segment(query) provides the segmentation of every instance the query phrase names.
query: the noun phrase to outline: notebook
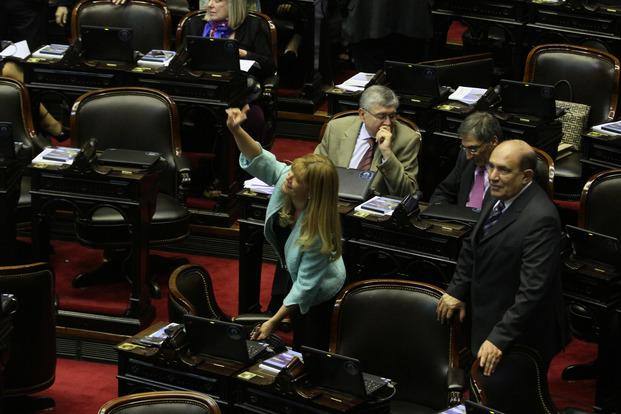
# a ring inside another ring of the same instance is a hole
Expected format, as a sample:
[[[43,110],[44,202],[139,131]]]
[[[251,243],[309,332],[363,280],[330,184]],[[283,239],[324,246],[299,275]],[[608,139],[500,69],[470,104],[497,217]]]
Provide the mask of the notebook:
[[[371,185],[375,176],[376,172],[372,171],[365,171],[340,167],[336,167],[339,180],[339,190],[338,195],[340,199],[355,201],[360,202],[367,200],[371,194]]]
[[[330,353],[302,345],[301,350],[303,357],[305,370],[308,374],[312,385],[346,393],[363,398],[371,395],[389,384],[391,380],[366,373],[361,370],[360,361],[356,359],[337,354]]]
[[[532,116],[545,120],[551,120],[561,115],[562,109],[557,110],[555,99],[555,88],[551,85],[545,85],[533,83],[526,83],[504,79],[500,81],[500,93],[502,101],[502,109],[504,113],[521,115]]]
[[[420,217],[425,219],[429,219],[467,224],[472,226],[479,220],[480,211],[477,211],[471,208],[459,205],[446,203],[439,203],[437,204],[430,204],[425,210],[421,212]]]
[[[191,353],[203,357],[218,357],[246,363],[252,362],[269,346],[261,342],[247,340],[248,334],[243,325],[234,323],[204,318],[192,315],[184,315],[184,321],[187,339]]]
[[[189,69],[212,72],[236,71],[240,71],[239,50],[237,42],[233,39],[219,39],[188,35],[186,38],[186,47],[189,57]]]
[[[438,68],[432,66],[391,61],[386,61],[384,67],[388,84],[393,90],[399,94],[402,102],[405,101],[410,104],[421,105],[425,106],[434,104],[443,100],[449,95],[450,91],[449,87],[440,86],[438,74]]]
[[[161,155],[156,152],[152,152],[132,150],[110,148],[105,150],[99,155],[97,160],[99,165],[124,167],[139,168],[149,168],[155,164],[160,159]]]
[[[619,238],[594,232],[586,229],[568,225],[565,228],[571,242],[573,251],[573,255],[572,259],[577,262],[574,264],[577,266],[581,263],[604,267],[609,267],[612,272],[615,268],[621,265],[621,244]],[[571,261],[568,265],[572,265]]]
[[[133,29],[126,27],[110,27],[83,25],[80,30],[81,45],[84,59],[89,60],[116,61],[131,64],[135,63],[133,41]]]

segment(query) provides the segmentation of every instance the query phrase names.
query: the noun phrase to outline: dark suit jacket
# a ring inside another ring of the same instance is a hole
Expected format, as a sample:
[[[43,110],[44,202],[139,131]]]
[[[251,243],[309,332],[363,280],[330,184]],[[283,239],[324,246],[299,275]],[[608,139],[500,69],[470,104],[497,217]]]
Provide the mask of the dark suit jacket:
[[[568,332],[561,292],[560,267],[560,249],[561,228],[558,213],[546,194],[536,183],[532,183],[510,206],[487,234],[483,236],[483,225],[496,201],[488,193],[484,200],[481,216],[470,237],[463,244],[456,271],[447,291],[452,296],[470,304],[471,317],[471,350],[475,355],[486,338],[504,352],[512,344],[523,344],[538,350],[544,359],[549,359],[565,345],[568,339]]]
[[[465,206],[469,198],[470,191],[472,187],[474,179],[474,173],[476,166],[473,160],[468,160],[464,151],[460,151],[455,166],[449,174],[438,186],[434,191],[429,202],[431,204],[443,203],[454,204]]]

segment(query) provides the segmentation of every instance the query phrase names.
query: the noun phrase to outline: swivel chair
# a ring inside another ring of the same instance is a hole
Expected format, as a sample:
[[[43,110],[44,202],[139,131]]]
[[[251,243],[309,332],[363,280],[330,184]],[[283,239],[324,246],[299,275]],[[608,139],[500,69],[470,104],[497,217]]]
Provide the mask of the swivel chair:
[[[554,185],[553,187],[555,172],[554,160],[544,151],[537,148],[533,148],[537,155],[537,165],[534,178],[534,181],[538,183],[546,192],[552,200],[554,193]]]
[[[199,265],[190,264],[181,266],[174,270],[169,279],[168,313],[170,322],[183,323],[183,315],[188,314],[213,319],[236,322],[243,325],[254,326],[267,320],[270,316],[263,314],[241,314],[236,317],[232,317],[223,312],[217,303],[214,294],[212,280],[207,270]],[[286,331],[290,329],[289,322],[282,322],[279,328]]]
[[[621,68],[619,59],[610,53],[592,48],[567,44],[547,44],[534,47],[527,56],[523,81],[544,84],[555,85],[561,81],[565,81],[570,85],[573,96],[557,94],[557,99],[570,100],[591,106],[587,127],[613,120],[616,113],[618,97],[619,80]],[[569,155],[556,161],[556,171],[555,198],[576,201],[580,195],[580,189],[584,183],[580,158],[580,152],[575,151]]]
[[[20,163],[25,165],[46,146],[51,143],[36,132],[33,122],[30,97],[27,89],[21,82],[8,78],[0,77],[0,106],[2,110],[0,114],[0,122],[10,122],[12,126],[12,140],[21,144],[17,151],[16,155]],[[15,224],[29,222],[31,214],[30,177],[22,174],[17,194],[19,198],[8,200],[6,205],[8,209],[2,214],[4,223],[3,238],[15,242]]]
[[[4,372],[3,399],[2,403],[6,413],[22,412],[53,407],[55,402],[49,398],[30,398],[29,395],[49,388],[54,383],[56,362],[54,274],[47,263],[35,263],[34,264],[6,267],[0,267],[0,292],[14,294],[18,302],[18,307],[14,317],[12,337],[10,341],[9,356]]]
[[[149,229],[149,246],[162,246],[180,241],[188,235],[190,215],[184,205],[185,191],[190,180],[188,163],[181,154],[178,119],[176,106],[169,96],[162,92],[144,88],[128,87],[97,90],[83,95],[77,99],[72,109],[71,119],[72,145],[79,148],[92,137],[98,140],[97,149],[101,150],[111,148],[158,152],[165,162],[159,177],[159,191],[157,195],[155,210]],[[126,256],[130,238],[130,230],[119,212],[107,206],[95,208],[90,218],[78,221],[76,226],[79,241],[87,245],[109,248],[108,253],[117,248]],[[74,286],[79,286],[87,275],[83,274],[74,279]],[[159,297],[159,287],[153,282],[151,286],[153,296]],[[118,266],[118,262],[108,260],[107,267]],[[157,267],[150,263],[150,271]],[[106,270],[99,274],[105,276]]]
[[[221,412],[217,404],[214,399],[205,394],[191,391],[155,391],[123,396],[113,399],[105,403],[98,411],[99,414],[140,414],[144,413],[157,414],[220,414]]]
[[[580,201],[580,208],[578,224],[582,227],[598,232],[618,237],[621,237],[621,224],[617,218],[617,213],[621,208],[621,199],[619,196],[621,189],[621,169],[611,169],[613,170],[604,171],[594,175],[588,180],[583,189]]]
[[[83,0],[74,6],[72,13],[72,20],[71,32],[72,42],[76,41],[80,36],[82,26],[87,25],[118,27],[127,27],[133,29],[133,36],[132,40],[134,49],[144,54],[153,49],[170,49],[171,15],[164,2],[157,0],[132,0],[121,6],[114,5],[111,0]]]
[[[397,381],[397,393],[391,403],[391,413],[436,413],[461,401],[463,386],[463,371],[459,367],[458,343],[460,339],[455,323],[441,324],[436,319],[436,305],[444,292],[439,288],[423,283],[403,280],[375,279],[355,283],[344,288],[337,298],[332,317],[330,351],[359,359],[365,371]]]

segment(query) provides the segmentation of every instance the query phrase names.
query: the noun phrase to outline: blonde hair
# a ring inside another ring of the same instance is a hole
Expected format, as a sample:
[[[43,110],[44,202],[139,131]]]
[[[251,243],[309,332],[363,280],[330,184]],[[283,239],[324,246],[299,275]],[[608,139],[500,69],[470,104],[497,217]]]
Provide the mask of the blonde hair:
[[[244,22],[246,18],[248,13],[247,6],[247,0],[223,0],[228,2],[228,26],[235,30]],[[209,21],[210,19],[208,14],[206,14],[204,20]]]
[[[292,171],[296,178],[307,186],[309,197],[305,214],[301,223],[300,237],[298,241],[303,250],[309,249],[318,237],[321,244],[321,253],[330,256],[331,261],[338,259],[342,255],[340,218],[338,211],[338,176],[334,165],[326,156],[315,154],[308,154],[294,160],[291,166]],[[286,196],[284,205],[279,214],[279,223],[284,226],[291,225],[294,220],[294,207],[290,196]]]

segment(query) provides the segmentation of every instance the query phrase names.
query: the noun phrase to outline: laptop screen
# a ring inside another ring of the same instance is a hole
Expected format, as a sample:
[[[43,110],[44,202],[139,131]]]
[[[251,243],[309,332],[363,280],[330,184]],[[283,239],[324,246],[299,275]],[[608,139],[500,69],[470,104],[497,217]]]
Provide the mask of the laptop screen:
[[[80,31],[81,44],[84,59],[89,60],[116,61],[132,64],[135,63],[133,41],[133,29],[128,27],[111,27],[82,25]]]
[[[334,354],[308,347],[302,346],[301,350],[303,357],[305,370],[308,374],[312,384],[318,386],[359,396],[366,396],[366,392],[363,378],[363,374],[360,368],[360,362],[356,359],[337,354]]]
[[[408,63],[392,61],[386,61],[384,65],[387,81],[392,89],[402,94],[433,98],[439,98],[441,94],[440,86],[438,78],[437,67]]]
[[[188,35],[186,38],[186,46],[190,60],[189,65],[190,69],[212,72],[240,71],[239,60],[239,50],[237,42],[232,39],[224,39],[208,38],[200,36],[194,36]]]
[[[575,256],[580,258],[593,260],[599,262],[617,266],[621,264],[621,244],[618,238],[611,236],[598,233],[582,228],[566,225],[566,230],[571,241]]]
[[[522,115],[529,115],[544,119],[554,119],[556,116],[556,107],[554,86],[531,83],[526,83],[509,80],[500,80],[500,93],[502,100],[502,111],[508,113]]]
[[[356,201],[362,202],[369,198],[371,191],[371,185],[376,173],[373,171],[365,171],[340,167],[336,167],[339,180],[339,188],[338,195],[340,199]]]
[[[214,356],[244,362],[248,360],[248,354],[246,342],[248,335],[243,326],[239,324],[200,317],[192,315],[184,315],[184,321],[187,338],[190,350],[192,354],[202,356]]]

